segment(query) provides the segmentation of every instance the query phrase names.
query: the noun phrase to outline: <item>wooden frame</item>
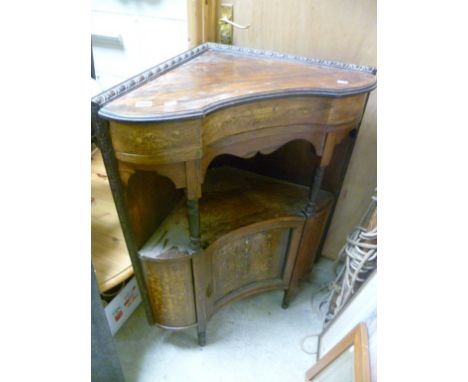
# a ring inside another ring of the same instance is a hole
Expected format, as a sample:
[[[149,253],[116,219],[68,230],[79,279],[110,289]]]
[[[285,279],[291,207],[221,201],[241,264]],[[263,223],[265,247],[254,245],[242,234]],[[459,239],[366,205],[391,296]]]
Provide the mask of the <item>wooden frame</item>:
[[[359,382],[370,382],[370,370],[368,346],[368,339],[367,328],[364,323],[360,323],[350,332],[322,358],[311,368],[306,373],[305,381],[312,381],[323,371],[328,367],[341,355],[352,346],[354,346],[354,381]]]
[[[188,35],[188,48],[190,49],[199,45],[203,42],[203,11],[202,4],[201,0],[187,0],[187,13]]]
[[[195,47],[205,42],[216,42],[217,30],[217,18],[218,0],[187,0],[187,10],[188,32],[188,47],[191,48]]]

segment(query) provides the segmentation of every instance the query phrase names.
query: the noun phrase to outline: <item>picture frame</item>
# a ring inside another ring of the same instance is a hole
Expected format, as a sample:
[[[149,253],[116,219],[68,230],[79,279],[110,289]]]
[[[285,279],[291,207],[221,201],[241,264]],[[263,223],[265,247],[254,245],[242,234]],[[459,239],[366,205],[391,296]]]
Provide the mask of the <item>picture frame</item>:
[[[305,381],[310,382],[334,382],[338,380],[341,382],[370,382],[370,370],[367,326],[361,322],[348,333],[343,339],[321,358],[306,372]]]

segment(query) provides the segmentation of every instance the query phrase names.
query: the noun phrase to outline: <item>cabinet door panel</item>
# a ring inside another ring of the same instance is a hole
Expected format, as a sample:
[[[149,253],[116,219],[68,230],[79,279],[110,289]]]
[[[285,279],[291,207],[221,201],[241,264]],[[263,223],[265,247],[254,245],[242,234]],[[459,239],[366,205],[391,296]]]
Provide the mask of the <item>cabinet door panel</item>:
[[[266,280],[282,280],[282,276],[285,263],[286,252],[290,236],[290,229],[281,228],[252,234],[227,243],[213,253],[212,258],[213,286],[213,294],[215,303],[228,294],[233,292],[242,287]]]
[[[156,324],[163,327],[175,329],[188,327],[196,323],[195,304],[195,299],[193,289],[192,266],[189,258],[182,258],[181,260],[171,261],[159,261],[143,260],[142,264],[146,285],[150,299],[153,314]]]
[[[208,318],[224,305],[233,301],[268,290],[279,289],[287,289],[296,255],[299,241],[305,219],[301,217],[282,217],[244,227],[223,236],[203,252],[202,268],[206,271],[203,285],[199,287],[204,291],[202,299],[206,309]]]

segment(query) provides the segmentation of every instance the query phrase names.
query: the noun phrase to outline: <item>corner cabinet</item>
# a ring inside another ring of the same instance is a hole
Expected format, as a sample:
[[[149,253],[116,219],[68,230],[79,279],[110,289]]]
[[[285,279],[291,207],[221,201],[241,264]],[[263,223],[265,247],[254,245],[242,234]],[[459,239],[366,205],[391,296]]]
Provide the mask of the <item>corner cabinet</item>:
[[[376,87],[375,69],[369,67],[326,61],[211,43],[206,43],[127,80],[92,99],[93,118],[113,195],[136,277],[140,288],[149,323],[173,330],[197,327],[200,346],[204,345],[207,320],[227,303],[261,292],[276,289],[285,290],[282,306],[286,307],[311,269],[337,194],[322,187],[325,170],[332,160],[335,147],[357,130],[363,115],[369,93]],[[287,150],[289,144],[300,144],[310,161],[298,160],[296,150]],[[335,174],[347,164],[344,159],[333,167]],[[295,175],[303,173],[307,181],[295,181]]]

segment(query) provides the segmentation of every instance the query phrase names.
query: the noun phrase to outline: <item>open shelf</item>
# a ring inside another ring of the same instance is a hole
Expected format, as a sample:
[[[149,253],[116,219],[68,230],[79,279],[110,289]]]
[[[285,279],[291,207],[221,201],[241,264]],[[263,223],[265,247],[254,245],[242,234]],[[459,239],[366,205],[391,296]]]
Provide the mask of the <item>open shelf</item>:
[[[201,248],[206,248],[222,236],[236,229],[267,220],[281,217],[296,216],[303,216],[301,212],[307,204],[309,188],[303,186],[241,170],[229,167],[221,167],[208,170],[206,177],[200,202]],[[187,256],[191,253],[190,248],[188,217],[184,198],[171,212],[141,249],[139,252],[142,257],[159,260],[170,259]],[[331,194],[324,191],[320,191],[317,204],[319,210],[323,207],[333,198]]]

